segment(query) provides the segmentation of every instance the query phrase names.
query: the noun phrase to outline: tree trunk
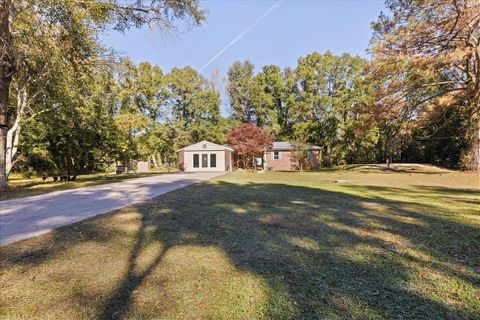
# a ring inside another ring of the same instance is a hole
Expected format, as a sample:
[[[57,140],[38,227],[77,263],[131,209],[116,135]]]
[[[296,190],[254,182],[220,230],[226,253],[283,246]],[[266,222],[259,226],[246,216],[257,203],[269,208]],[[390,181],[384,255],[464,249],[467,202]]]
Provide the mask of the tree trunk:
[[[78,159],[71,158],[72,168],[72,176],[67,180],[71,181],[75,181],[79,171],[80,171],[79,165],[80,161],[78,161]]]
[[[9,81],[5,80],[4,73],[4,67],[0,66],[0,103],[0,192],[4,191],[8,188],[7,177],[6,164],[7,154],[7,133],[8,129],[7,110],[8,97],[9,85]]]
[[[9,0],[1,0],[0,5],[0,48],[2,48],[2,52],[0,52],[0,192],[5,191],[8,187],[6,165],[6,157],[7,147],[6,142],[8,127],[8,102],[9,90],[12,79],[13,70],[12,43],[11,45],[12,40],[10,26],[11,12],[11,4]]]
[[[70,178],[71,173],[69,160],[64,155],[64,166],[67,172],[66,171],[67,180],[71,179]],[[60,175],[60,176],[64,176],[65,174],[63,171]],[[60,179],[61,181],[63,180],[61,179]]]
[[[6,176],[8,177],[15,162],[18,148],[19,138],[20,130],[21,132],[21,127],[18,120],[16,120],[14,126],[8,130],[7,134],[6,149],[6,166],[5,170],[6,172]]]
[[[152,155],[151,157],[153,164],[154,168],[156,168],[157,170],[158,166],[156,158],[156,155]]]
[[[19,138],[21,129],[21,121],[23,118],[27,102],[27,89],[24,87],[17,91],[17,106],[16,117],[12,127],[8,130],[7,134],[6,143],[6,169],[5,169],[7,177],[9,176],[10,172],[15,161],[19,142]]]
[[[474,126],[474,130],[472,138],[470,145],[470,149],[469,151],[471,163],[469,165],[469,169],[480,172],[480,114],[477,114],[476,119],[473,124]]]

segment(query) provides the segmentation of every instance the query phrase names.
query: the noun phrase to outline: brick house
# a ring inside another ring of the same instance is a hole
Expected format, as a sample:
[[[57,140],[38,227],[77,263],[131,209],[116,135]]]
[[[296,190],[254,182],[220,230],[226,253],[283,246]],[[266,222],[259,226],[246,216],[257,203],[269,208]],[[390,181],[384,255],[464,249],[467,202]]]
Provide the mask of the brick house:
[[[228,146],[215,144],[207,141],[203,141],[177,150],[179,162],[179,170],[187,172],[210,171],[231,171],[235,162],[235,154],[234,150]],[[269,171],[288,171],[299,170],[298,165],[292,156],[292,145],[288,142],[274,142],[271,150],[264,152],[263,156],[261,155],[255,159],[257,168]],[[315,169],[320,167],[319,157],[320,153],[320,147],[313,146],[309,146],[307,163],[305,168],[311,169]]]
[[[257,159],[258,165],[263,160],[263,168],[268,171],[287,171],[298,170],[298,164],[294,160],[292,156],[292,144],[288,142],[274,142],[271,150],[265,152],[263,158]],[[308,154],[308,158],[306,167],[310,169],[316,169],[320,167],[319,157],[320,155],[320,147],[314,146],[309,146]]]

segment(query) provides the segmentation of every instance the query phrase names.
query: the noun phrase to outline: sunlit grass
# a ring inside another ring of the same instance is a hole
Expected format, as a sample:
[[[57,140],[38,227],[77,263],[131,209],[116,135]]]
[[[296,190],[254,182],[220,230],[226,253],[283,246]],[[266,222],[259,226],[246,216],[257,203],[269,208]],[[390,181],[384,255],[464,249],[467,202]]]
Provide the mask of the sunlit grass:
[[[0,248],[0,319],[104,319],[117,318],[140,319],[351,319],[476,319],[480,313],[480,181],[477,174],[455,172],[425,173],[344,170],[303,173],[234,173],[169,193],[147,202],[59,229],[46,235]],[[338,179],[349,180],[343,184],[334,183]]]

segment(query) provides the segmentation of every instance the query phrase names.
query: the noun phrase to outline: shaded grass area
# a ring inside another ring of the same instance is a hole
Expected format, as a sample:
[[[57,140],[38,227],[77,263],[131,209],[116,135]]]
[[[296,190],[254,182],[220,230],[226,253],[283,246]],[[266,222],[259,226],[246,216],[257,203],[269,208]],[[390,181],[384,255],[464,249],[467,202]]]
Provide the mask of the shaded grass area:
[[[111,174],[102,173],[83,175],[78,176],[75,181],[53,182],[53,178],[50,177],[44,182],[41,177],[27,178],[19,176],[14,176],[9,179],[9,189],[5,192],[0,194],[0,200],[4,200],[24,197],[42,194],[54,191],[64,190],[110,183],[123,181],[128,179],[145,177],[165,173],[168,171],[153,171],[146,173]]]
[[[56,230],[50,234],[0,248],[0,307],[0,317],[8,319],[121,319],[190,319],[194,318],[251,319],[392,319],[477,319],[480,312],[480,194],[478,176],[458,173],[439,176],[418,174],[413,179],[407,174],[330,173],[235,173],[175,191],[147,202]],[[351,183],[339,185],[333,182],[340,177]]]

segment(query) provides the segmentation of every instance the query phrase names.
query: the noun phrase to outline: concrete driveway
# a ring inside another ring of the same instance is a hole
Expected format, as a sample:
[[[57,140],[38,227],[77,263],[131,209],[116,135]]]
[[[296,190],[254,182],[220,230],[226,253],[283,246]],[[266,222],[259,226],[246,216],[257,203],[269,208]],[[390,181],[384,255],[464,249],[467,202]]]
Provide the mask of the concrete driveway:
[[[180,188],[224,174],[217,172],[204,172],[200,173],[187,173],[165,174],[142,178],[128,180],[121,182],[54,192],[35,196],[4,201],[0,201],[0,245],[7,244],[46,233],[57,227],[69,224],[100,214],[115,210],[131,204],[143,201]]]

